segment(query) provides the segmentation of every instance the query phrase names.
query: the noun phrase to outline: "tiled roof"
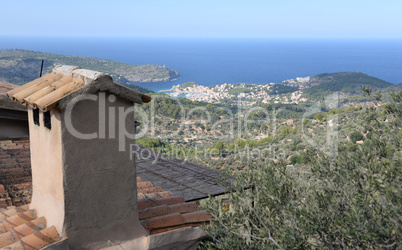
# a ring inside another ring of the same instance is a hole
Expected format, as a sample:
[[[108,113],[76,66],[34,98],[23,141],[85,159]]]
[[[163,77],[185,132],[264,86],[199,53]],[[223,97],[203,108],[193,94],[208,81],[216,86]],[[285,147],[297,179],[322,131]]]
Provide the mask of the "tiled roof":
[[[10,83],[0,82],[0,93],[5,93],[11,90],[16,87],[17,87],[19,86]]]
[[[205,211],[199,211],[198,205],[194,202],[185,202],[184,197],[175,196],[169,191],[164,191],[159,187],[153,187],[151,182],[144,181],[139,176],[137,179],[137,186],[138,210],[139,218],[144,228],[151,234],[161,233],[185,227],[197,226],[201,223],[206,223],[212,220],[212,216]]]
[[[16,87],[19,87],[15,85],[5,85],[0,83],[0,109],[6,109],[13,110],[26,111],[26,107],[9,99],[6,93]]]
[[[156,152],[150,149],[137,145],[137,159],[136,163],[137,167],[137,175],[152,182],[152,183],[172,192],[175,196],[183,196],[187,202],[206,198],[210,195],[214,196],[227,193],[227,188],[220,184],[220,181],[229,184],[235,179],[220,172],[201,165],[179,159],[174,157],[170,157]]]
[[[30,203],[32,191],[32,182],[31,171],[30,156],[29,141],[26,137],[21,139],[6,139],[0,140],[0,207],[12,206],[18,206]]]
[[[61,238],[53,226],[47,227],[45,218],[43,217],[37,218],[35,210],[29,210],[28,206],[26,205],[19,207],[12,207],[5,209],[0,209],[0,249],[42,249],[51,248],[50,246],[66,240]]]
[[[183,196],[176,196],[170,191],[164,191],[161,187],[152,185],[154,184],[137,176],[137,193],[139,218],[143,226],[151,235],[174,230],[181,228],[198,226],[201,223],[208,222],[213,218],[205,211],[199,211],[198,205],[194,202],[187,202]],[[0,174],[0,192],[0,207],[17,206],[30,203],[32,192],[32,184],[30,162],[29,143],[29,139],[4,139],[0,141]],[[14,215],[21,212],[20,208],[13,208],[6,213]],[[2,228],[0,223],[0,234]],[[2,218],[0,213],[0,220]]]
[[[42,111],[46,111],[56,107],[59,101],[79,90],[84,93],[94,93],[100,91],[107,91],[135,103],[149,102],[151,98],[137,91],[113,82],[113,80],[109,75],[93,71],[80,69],[77,67],[64,65],[55,68],[53,72],[26,84],[13,89],[7,92],[7,95],[13,100],[32,107],[41,109]]]
[[[230,184],[234,179],[219,172],[203,166],[171,157],[158,157],[157,161],[153,158],[154,152],[150,157],[146,156],[146,152],[153,152],[152,150],[139,146],[138,148],[143,153],[139,153],[140,159],[136,160],[137,170],[137,176],[149,181],[139,185],[147,185],[151,188],[153,184],[161,188],[145,189],[139,192],[139,197],[149,197],[154,196],[157,191],[159,195],[168,195],[168,193],[161,192],[162,189],[167,190],[174,196],[183,196],[186,201],[191,201],[206,198],[210,195],[218,195],[227,192],[227,189],[216,182],[221,178]],[[29,144],[29,139],[11,139],[9,140],[0,140],[0,184],[4,185],[14,205],[26,204],[30,202],[31,188],[31,174]]]

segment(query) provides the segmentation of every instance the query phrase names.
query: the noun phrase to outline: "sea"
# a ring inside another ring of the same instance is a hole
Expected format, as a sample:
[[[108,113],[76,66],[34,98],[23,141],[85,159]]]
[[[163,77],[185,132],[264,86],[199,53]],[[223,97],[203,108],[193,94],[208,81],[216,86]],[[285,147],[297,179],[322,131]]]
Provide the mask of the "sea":
[[[0,37],[0,49],[24,49],[75,56],[87,56],[113,60],[131,64],[155,64],[164,65],[179,72],[181,77],[167,82],[131,83],[155,91],[166,90],[177,84],[193,81],[200,85],[210,86],[226,83],[245,83],[262,84],[277,83],[281,81],[298,77],[312,76],[321,73],[344,72],[353,72],[358,71],[397,84],[402,82],[402,39],[315,39],[221,38],[145,38],[109,37]]]

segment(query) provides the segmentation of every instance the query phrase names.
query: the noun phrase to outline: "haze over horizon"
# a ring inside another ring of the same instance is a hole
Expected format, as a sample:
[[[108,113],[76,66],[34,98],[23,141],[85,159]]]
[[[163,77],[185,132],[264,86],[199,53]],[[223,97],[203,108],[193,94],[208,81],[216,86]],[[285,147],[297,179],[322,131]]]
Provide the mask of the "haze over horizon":
[[[43,0],[35,1],[21,0],[23,1],[2,1],[3,10],[0,20],[3,24],[0,35],[5,36],[97,36],[120,37],[206,37],[229,38],[378,38],[382,39],[391,38],[402,38],[402,17],[399,12],[402,7],[402,2],[394,0],[383,2],[371,0],[340,1],[332,2],[313,0],[305,1],[287,0],[282,2],[257,0],[247,2],[236,0],[213,1],[209,0],[200,2],[177,0],[168,2],[159,0],[145,1],[128,1],[116,0],[112,3],[104,1],[76,1],[51,2]]]

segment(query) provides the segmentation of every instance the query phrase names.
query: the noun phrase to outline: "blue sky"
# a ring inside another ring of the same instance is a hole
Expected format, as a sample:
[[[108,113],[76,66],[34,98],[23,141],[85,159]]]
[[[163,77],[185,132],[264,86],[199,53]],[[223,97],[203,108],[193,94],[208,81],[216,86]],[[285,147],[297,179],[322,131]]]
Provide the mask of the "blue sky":
[[[230,0],[204,0],[200,1],[182,0],[103,1],[83,0],[56,1],[44,0],[19,0],[11,1],[1,0],[0,35],[11,36],[110,36],[149,37],[237,37],[246,38],[255,37],[278,38],[402,38],[402,0],[386,0],[382,1],[366,0],[307,0],[303,1],[289,0],[250,0],[246,1]]]

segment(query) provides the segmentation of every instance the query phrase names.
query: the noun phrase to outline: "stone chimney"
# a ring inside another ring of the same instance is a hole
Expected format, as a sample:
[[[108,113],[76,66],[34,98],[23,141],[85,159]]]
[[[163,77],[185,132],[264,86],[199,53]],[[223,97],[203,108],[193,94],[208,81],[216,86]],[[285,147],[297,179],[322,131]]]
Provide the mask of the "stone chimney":
[[[133,103],[149,102],[150,98],[138,92],[113,82],[109,75],[70,66],[58,66],[53,72],[7,93],[9,97],[28,106],[28,111],[33,187],[32,202],[29,207],[37,211],[38,216],[45,216],[49,225],[54,225],[61,236],[69,237],[69,245],[73,248],[101,248],[115,244],[130,249],[144,241],[146,234],[138,219],[137,204],[136,172],[134,162],[130,156],[130,144],[134,143],[133,133],[135,125],[133,110]]]

